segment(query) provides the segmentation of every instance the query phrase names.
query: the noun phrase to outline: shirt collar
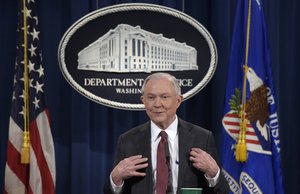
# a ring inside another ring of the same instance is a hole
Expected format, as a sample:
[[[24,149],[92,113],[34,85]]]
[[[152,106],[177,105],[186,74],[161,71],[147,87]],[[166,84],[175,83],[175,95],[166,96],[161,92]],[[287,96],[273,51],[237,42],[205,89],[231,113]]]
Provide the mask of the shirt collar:
[[[164,130],[167,134],[169,139],[173,142],[177,134],[178,120],[177,115],[175,115],[175,120]],[[159,134],[161,131],[161,130],[152,120],[151,123],[151,137],[152,141],[156,141],[159,136]]]

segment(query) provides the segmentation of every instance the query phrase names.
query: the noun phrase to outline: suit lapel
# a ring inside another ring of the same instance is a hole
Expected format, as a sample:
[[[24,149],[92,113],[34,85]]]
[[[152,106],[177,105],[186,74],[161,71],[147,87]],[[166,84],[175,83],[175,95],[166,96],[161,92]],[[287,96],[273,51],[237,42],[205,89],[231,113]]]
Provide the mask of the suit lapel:
[[[142,189],[145,190],[146,187],[148,192],[149,193],[153,193],[153,186],[152,169],[151,150],[151,135],[150,122],[149,122],[141,128],[139,133],[138,136],[137,146],[139,153],[140,154],[144,157],[148,157],[148,166],[146,169],[146,179],[145,181],[146,185],[144,185]]]
[[[151,159],[151,137],[150,124],[148,126],[148,124],[144,126],[140,129],[140,133],[137,136],[137,143],[138,151],[145,157],[150,157],[149,159]]]
[[[193,143],[194,136],[193,135],[190,131],[190,128],[189,128],[185,125],[181,119],[179,119],[178,127],[178,131],[179,155],[179,163],[178,182],[178,190],[182,187],[184,176],[185,172],[186,172],[189,165],[189,153],[192,147]]]

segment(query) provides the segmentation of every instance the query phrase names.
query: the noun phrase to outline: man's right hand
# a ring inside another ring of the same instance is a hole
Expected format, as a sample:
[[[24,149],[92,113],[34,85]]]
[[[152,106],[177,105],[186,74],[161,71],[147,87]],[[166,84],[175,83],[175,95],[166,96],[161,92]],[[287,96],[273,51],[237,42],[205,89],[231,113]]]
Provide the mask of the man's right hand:
[[[148,158],[143,158],[142,155],[136,155],[124,159],[119,162],[114,168],[111,174],[111,177],[114,183],[118,186],[122,185],[124,180],[132,177],[139,176],[139,177],[146,176],[146,173],[142,172],[138,172],[138,170],[146,168],[148,165],[147,160],[148,162]]]

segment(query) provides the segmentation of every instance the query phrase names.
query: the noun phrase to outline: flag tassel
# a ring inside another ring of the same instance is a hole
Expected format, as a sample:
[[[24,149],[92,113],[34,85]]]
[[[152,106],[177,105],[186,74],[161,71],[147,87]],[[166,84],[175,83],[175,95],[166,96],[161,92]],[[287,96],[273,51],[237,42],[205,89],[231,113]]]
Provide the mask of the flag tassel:
[[[246,162],[247,158],[247,153],[246,136],[248,119],[246,119],[246,83],[248,67],[246,64],[244,67],[244,83],[243,88],[242,103],[242,107],[239,117],[240,115],[240,129],[239,133],[238,142],[236,146],[236,160],[239,162]]]
[[[24,131],[23,136],[23,143],[21,151],[21,163],[24,164],[29,164],[30,158],[30,138],[29,133],[28,131]]]
[[[247,154],[246,137],[246,133],[247,129],[246,127],[247,123],[247,119],[242,119],[241,123],[240,124],[240,130],[239,135],[238,142],[236,146],[236,160],[239,162],[246,162],[247,158]]]

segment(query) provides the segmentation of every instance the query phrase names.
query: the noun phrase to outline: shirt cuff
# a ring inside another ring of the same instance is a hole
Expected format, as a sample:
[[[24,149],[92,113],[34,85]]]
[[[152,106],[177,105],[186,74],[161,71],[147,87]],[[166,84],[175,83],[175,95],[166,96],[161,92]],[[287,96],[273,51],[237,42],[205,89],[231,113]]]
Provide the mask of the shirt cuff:
[[[118,186],[113,182],[111,174],[110,175],[110,182],[112,190],[114,194],[120,194],[122,190],[124,183],[123,181],[122,184],[119,186]]]
[[[220,168],[218,168],[218,171],[216,175],[214,176],[216,177],[210,178],[206,176],[208,175],[204,174],[204,175],[208,182],[210,188],[211,187],[216,187],[214,186],[218,183],[220,172]]]

